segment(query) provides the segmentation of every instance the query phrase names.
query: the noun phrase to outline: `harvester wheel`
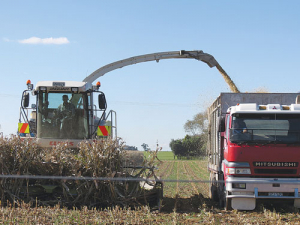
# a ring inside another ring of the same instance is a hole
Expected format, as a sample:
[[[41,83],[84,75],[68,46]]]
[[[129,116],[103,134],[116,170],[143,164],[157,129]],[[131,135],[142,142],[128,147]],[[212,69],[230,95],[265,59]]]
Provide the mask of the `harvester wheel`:
[[[52,190],[52,194],[57,197],[59,197],[63,196],[63,189],[61,187],[57,187]]]

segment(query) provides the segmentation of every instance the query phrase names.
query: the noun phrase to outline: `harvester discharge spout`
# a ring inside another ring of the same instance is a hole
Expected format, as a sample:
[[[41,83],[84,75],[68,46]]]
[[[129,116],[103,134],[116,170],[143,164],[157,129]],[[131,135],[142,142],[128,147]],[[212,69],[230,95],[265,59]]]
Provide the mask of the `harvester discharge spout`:
[[[153,61],[159,62],[162,59],[167,59],[186,58],[195,59],[203,62],[207,64],[211,68],[216,67],[223,77],[225,81],[229,86],[232,92],[236,93],[240,92],[230,77],[215,59],[212,55],[205,53],[201,50],[197,50],[191,51],[182,50],[178,51],[162,52],[149,54],[132,57],[111,63],[104,66],[98,69],[85,78],[83,82],[93,83],[96,79],[104,75],[109,72],[126,66],[144,62]]]

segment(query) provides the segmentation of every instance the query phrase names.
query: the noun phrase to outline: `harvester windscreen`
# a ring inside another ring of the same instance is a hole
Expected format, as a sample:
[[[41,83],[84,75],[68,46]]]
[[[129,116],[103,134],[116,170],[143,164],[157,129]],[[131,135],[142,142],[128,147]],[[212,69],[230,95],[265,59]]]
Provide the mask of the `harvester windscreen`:
[[[230,138],[231,142],[243,142],[266,143],[300,143],[300,114],[233,114],[232,119],[230,133]]]
[[[46,138],[69,139],[81,139],[88,138],[88,124],[87,97],[85,94],[65,93],[52,93],[40,92],[38,96],[38,114],[37,125],[38,129],[37,138]]]

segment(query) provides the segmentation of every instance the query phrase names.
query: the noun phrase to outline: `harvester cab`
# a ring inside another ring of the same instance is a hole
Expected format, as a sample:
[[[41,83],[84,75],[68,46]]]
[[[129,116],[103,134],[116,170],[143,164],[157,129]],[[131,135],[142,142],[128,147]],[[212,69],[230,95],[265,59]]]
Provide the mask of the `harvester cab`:
[[[23,91],[20,112],[18,128],[18,134],[22,137],[36,137],[38,144],[42,147],[52,147],[62,142],[67,143],[69,147],[76,148],[80,141],[84,140],[93,139],[97,137],[108,137],[117,138],[116,117],[116,112],[112,110],[106,113],[107,106],[105,94],[99,90],[100,86],[100,81],[96,85],[86,82],[64,81],[41,81],[37,83],[34,90],[33,85],[28,79],[27,84],[27,89]],[[29,107],[30,97],[30,91],[36,98],[35,103]],[[98,106],[94,105],[94,99],[96,94],[98,94]]]

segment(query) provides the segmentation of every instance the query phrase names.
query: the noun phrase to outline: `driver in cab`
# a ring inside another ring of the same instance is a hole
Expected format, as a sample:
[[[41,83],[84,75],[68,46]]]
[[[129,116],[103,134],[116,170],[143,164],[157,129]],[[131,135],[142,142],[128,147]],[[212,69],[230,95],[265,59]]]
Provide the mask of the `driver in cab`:
[[[247,133],[247,129],[246,125],[244,121],[240,119],[236,119],[233,124],[234,132],[234,134],[240,134]]]
[[[63,103],[59,105],[57,112],[59,117],[61,120],[61,125],[60,129],[63,133],[62,134],[70,132],[69,128],[70,129],[72,129],[72,120],[75,114],[75,106],[71,103],[69,101],[68,95],[63,95],[62,97]]]

